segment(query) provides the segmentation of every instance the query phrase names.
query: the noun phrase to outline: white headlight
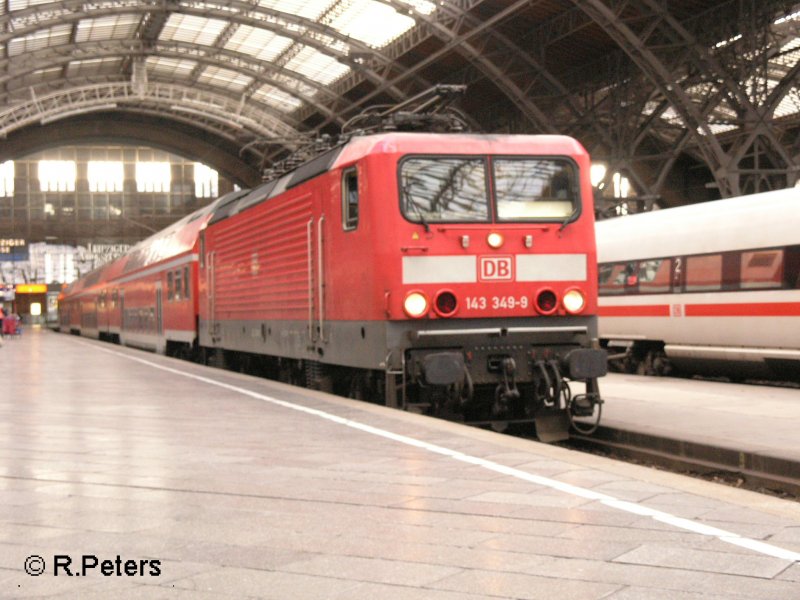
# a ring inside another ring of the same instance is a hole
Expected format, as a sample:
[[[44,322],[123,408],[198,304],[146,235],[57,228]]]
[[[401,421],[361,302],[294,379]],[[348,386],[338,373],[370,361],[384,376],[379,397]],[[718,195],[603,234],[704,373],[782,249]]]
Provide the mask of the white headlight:
[[[487,243],[491,248],[496,249],[500,248],[504,242],[504,238],[502,234],[495,232],[493,232],[487,235]]]
[[[419,318],[423,316],[428,312],[429,304],[427,297],[422,292],[411,292],[406,297],[403,304],[404,310],[409,317],[415,318]]]
[[[574,289],[566,292],[562,301],[566,311],[572,314],[578,314],[585,308],[586,302],[584,294],[580,290]]]

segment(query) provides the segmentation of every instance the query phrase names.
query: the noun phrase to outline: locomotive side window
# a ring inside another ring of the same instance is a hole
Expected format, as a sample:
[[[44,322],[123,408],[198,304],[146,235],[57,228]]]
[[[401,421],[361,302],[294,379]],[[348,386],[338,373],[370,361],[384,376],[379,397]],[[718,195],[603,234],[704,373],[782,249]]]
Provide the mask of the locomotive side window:
[[[432,222],[487,222],[489,218],[489,210],[485,161],[481,158],[416,157],[405,159],[400,165],[401,206],[404,215],[409,221],[425,224]]]
[[[566,160],[530,158],[493,159],[495,190],[499,220],[539,219],[565,219],[574,214],[578,207],[578,187],[574,166]]]
[[[351,169],[344,172],[342,182],[342,202],[343,226],[345,230],[353,230],[357,228],[358,224],[359,201],[358,184],[358,178],[356,169]]]

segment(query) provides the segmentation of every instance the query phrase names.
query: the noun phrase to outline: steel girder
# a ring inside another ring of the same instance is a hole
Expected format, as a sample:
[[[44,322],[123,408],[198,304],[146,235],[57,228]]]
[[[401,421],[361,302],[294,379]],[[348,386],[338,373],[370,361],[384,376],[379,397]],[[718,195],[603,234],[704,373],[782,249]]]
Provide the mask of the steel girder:
[[[690,142],[708,164],[723,197],[740,194],[742,190],[740,163],[745,153],[758,139],[786,164],[786,175],[797,168],[791,164],[791,159],[767,121],[785,90],[777,91],[767,106],[756,106],[739,82],[728,73],[726,68],[712,53],[707,43],[703,43],[667,11],[663,2],[645,0],[635,3],[625,1],[605,2],[598,0],[573,0],[576,5],[605,29],[655,86],[659,94],[669,102],[669,107],[678,114],[684,131],[679,137],[682,149]],[[731,106],[748,132],[743,141],[735,147],[726,146],[712,128],[709,117],[724,102]],[[696,86],[705,83],[710,87],[704,102],[699,105],[689,92],[689,86]],[[787,7],[787,2],[760,3],[766,14]],[[666,173],[674,161],[674,157],[664,163],[655,184],[663,183]],[[650,120],[646,129],[650,130],[655,121]]]

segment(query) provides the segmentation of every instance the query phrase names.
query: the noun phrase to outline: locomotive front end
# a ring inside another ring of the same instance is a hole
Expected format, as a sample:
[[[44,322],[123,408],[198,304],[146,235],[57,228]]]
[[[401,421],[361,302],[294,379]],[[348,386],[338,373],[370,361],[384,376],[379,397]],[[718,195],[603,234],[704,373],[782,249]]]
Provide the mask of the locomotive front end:
[[[419,407],[434,414],[460,413],[467,422],[504,427],[510,422],[531,421],[543,442],[564,439],[576,416],[598,419],[601,401],[596,379],[606,373],[606,355],[597,345],[596,263],[588,156],[576,141],[558,136],[500,136],[489,139],[465,136],[449,153],[406,154],[397,161],[401,223],[389,233],[399,248],[399,271],[386,295],[386,312],[389,319],[387,372],[395,374],[400,405]]]

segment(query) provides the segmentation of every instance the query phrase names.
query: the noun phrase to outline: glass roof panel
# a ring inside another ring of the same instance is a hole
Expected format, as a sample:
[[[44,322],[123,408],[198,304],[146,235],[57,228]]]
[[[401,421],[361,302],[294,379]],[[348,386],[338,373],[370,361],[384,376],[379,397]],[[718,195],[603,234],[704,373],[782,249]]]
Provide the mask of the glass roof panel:
[[[109,39],[125,39],[132,38],[141,18],[137,15],[122,15],[118,16],[111,16],[95,19],[87,19],[83,20],[78,23],[76,35],[75,39],[77,43],[88,41],[99,41]]]
[[[228,50],[241,52],[262,60],[273,61],[292,44],[292,40],[276,35],[272,32],[248,26],[239,26],[228,42],[223,47]]]
[[[288,94],[281,90],[277,89],[270,85],[262,85],[252,96],[254,100],[267,104],[274,107],[283,112],[287,113],[301,106],[302,102],[297,98]]]
[[[777,118],[781,118],[793,115],[800,112],[800,90],[795,89],[786,95],[775,110],[775,115]]]
[[[218,19],[212,19],[176,13],[172,13],[169,18],[159,38],[164,41],[177,41],[200,44],[209,46],[213,45],[228,23]]]
[[[337,79],[349,71],[349,67],[339,62],[331,56],[322,54],[313,48],[307,46],[302,49],[292,60],[287,63],[286,67],[291,70],[295,71],[319,82],[324,85],[328,84]]]
[[[304,17],[313,20],[317,20],[330,5],[332,0],[258,0],[257,4],[260,6]]]
[[[101,74],[109,74],[118,73],[122,60],[118,58],[103,58],[101,59],[90,59],[70,62],[68,68],[68,76]]]
[[[235,90],[240,91],[249,85],[253,80],[253,78],[228,69],[210,66],[204,69],[199,78],[200,82]]]
[[[334,28],[349,36],[364,42],[374,47],[381,47],[411,28],[415,25],[414,19],[408,16],[397,13],[391,6],[370,0],[364,2],[352,2],[350,7],[331,23]],[[379,22],[380,26],[376,26]]]
[[[195,61],[165,57],[147,57],[146,65],[148,73],[157,76],[166,78],[183,77],[188,77],[192,72],[198,63]]]
[[[9,5],[9,11],[13,11],[22,10],[30,7],[49,3],[53,0],[10,0]]]
[[[11,39],[8,44],[8,52],[9,56],[15,56],[58,45],[68,43],[72,29],[71,25],[65,24],[37,31],[29,35],[17,38]]]

